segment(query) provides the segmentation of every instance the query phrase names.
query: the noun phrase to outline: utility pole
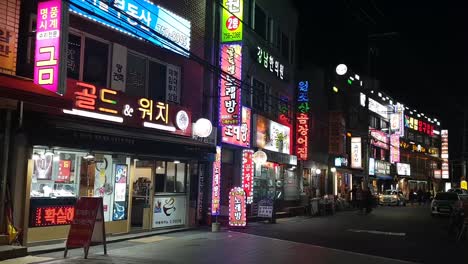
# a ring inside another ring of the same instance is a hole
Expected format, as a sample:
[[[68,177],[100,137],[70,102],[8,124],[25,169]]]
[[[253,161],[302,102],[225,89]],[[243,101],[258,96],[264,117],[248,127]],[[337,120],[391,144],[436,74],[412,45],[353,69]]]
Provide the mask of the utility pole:
[[[466,133],[466,109],[463,109],[463,129],[462,148],[462,172],[461,178],[466,178]],[[452,177],[450,178],[453,178],[453,175],[451,175]]]

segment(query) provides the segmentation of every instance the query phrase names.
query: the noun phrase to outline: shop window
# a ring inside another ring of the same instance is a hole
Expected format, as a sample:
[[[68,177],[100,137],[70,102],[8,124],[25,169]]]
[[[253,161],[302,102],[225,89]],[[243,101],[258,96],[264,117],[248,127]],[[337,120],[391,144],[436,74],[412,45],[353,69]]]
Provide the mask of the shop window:
[[[253,108],[260,111],[263,111],[265,107],[265,90],[266,88],[264,83],[255,79],[253,79]]]
[[[167,69],[166,65],[164,65],[155,61],[150,60],[149,62],[148,87],[150,87],[149,92],[149,97],[155,100],[164,101],[166,98],[166,79]],[[176,101],[175,99],[170,101]]]
[[[140,97],[144,97],[147,95],[146,88],[146,60],[144,57],[140,56],[130,53],[127,54],[127,59],[126,94],[133,96]]]
[[[155,193],[184,193],[186,190],[186,163],[179,163],[158,161],[157,164],[155,176]]]
[[[370,126],[375,129],[378,129],[378,118],[377,118],[374,116],[370,116]]]
[[[267,26],[266,15],[264,11],[257,5],[255,5],[255,18],[254,16],[255,24],[255,32],[264,39],[267,39]]]
[[[97,85],[103,87],[107,86],[108,67],[109,53],[109,45],[105,43],[95,40],[91,38],[86,38],[85,41],[84,64],[83,75],[83,81]]]

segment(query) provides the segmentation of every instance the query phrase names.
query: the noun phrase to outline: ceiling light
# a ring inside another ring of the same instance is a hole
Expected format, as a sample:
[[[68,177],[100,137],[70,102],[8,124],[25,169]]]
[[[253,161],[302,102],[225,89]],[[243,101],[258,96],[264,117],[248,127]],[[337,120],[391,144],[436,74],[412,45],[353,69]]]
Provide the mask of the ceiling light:
[[[179,164],[181,162],[178,160],[174,160],[173,164],[174,163],[175,164]]]
[[[33,156],[32,154],[32,159],[35,160],[39,160],[40,159],[40,155],[36,152],[34,152]]]
[[[83,158],[87,160],[89,160],[94,159],[94,155],[91,153],[87,153]]]

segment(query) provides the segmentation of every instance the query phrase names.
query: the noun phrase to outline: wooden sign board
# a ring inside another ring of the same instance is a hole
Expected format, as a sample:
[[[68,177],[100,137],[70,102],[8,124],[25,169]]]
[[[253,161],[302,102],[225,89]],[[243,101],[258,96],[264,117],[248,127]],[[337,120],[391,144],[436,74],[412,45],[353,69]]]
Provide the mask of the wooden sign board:
[[[85,259],[87,258],[90,246],[99,244],[103,244],[104,248],[104,254],[107,254],[103,207],[103,201],[102,197],[80,197],[75,206],[75,215],[72,223],[71,224],[65,247],[64,256],[65,258],[67,255],[68,249],[79,248],[84,248]]]

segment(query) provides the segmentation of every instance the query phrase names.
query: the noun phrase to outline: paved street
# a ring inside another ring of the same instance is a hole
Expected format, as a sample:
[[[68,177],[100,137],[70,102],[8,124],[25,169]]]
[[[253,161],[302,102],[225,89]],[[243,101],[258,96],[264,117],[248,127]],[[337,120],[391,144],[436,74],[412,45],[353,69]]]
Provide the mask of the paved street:
[[[71,250],[69,258],[63,259],[63,252],[58,252],[1,262],[2,264],[43,263],[51,264],[60,263],[98,263],[102,264],[113,263],[119,264],[124,263],[212,263],[234,264],[243,263],[299,263],[332,264],[350,263],[371,264],[377,263],[388,264],[403,264],[408,262],[399,261],[338,250],[324,248],[306,244],[264,237],[242,233],[225,231],[218,233],[214,233],[203,231],[190,231],[168,235],[150,237],[109,244],[108,256],[103,256],[102,246],[96,246],[90,250],[89,260],[84,260],[82,250]]]
[[[468,257],[462,258],[462,252],[466,252],[468,242],[457,243],[454,238],[450,238],[448,234],[448,217],[430,217],[429,207],[408,206],[406,207],[380,207],[376,209],[369,215],[359,215],[354,211],[340,212],[333,216],[308,218],[302,217],[279,219],[277,224],[252,223],[249,228],[241,231],[253,234],[303,243],[385,257],[424,263],[466,263]]]

